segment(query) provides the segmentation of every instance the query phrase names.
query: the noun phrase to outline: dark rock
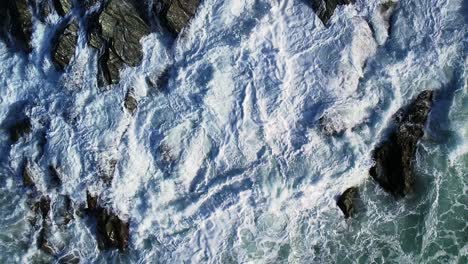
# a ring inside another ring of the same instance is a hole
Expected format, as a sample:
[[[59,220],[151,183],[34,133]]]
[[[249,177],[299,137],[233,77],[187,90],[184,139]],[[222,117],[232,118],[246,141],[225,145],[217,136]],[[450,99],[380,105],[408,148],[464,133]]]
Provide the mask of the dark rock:
[[[42,22],[45,22],[45,18],[49,16],[52,12],[53,14],[54,7],[52,4],[52,2],[47,0],[43,0],[37,3],[37,11],[39,18]]]
[[[32,129],[32,125],[30,120],[28,117],[24,116],[9,127],[8,130],[10,136],[10,140],[15,143],[21,138],[31,133]]]
[[[133,93],[130,90],[125,97],[124,107],[133,115],[136,111],[138,106],[138,102],[134,97]]]
[[[101,86],[108,84],[115,84],[119,82],[119,70],[125,65],[135,67],[141,62],[143,55],[140,39],[150,33],[150,27],[144,19],[135,8],[137,2],[130,0],[111,0],[101,13],[91,18],[89,25],[90,28],[88,38],[88,42],[90,46],[100,50],[98,70],[99,70],[98,83]]]
[[[50,182],[50,186],[53,188],[56,188],[60,186],[62,183],[61,177],[59,172],[57,168],[55,166],[51,165],[49,167]]]
[[[97,215],[97,223],[98,243],[98,247],[102,250],[114,248],[118,248],[119,250],[123,251],[127,248],[128,244],[129,234],[129,226],[128,222],[123,221],[116,215],[102,208]]]
[[[42,217],[42,219],[47,219],[50,211],[50,207],[51,203],[50,197],[46,196],[44,196],[40,198],[40,199],[34,206],[33,210],[36,214],[40,214]]]
[[[62,227],[67,226],[70,222],[74,220],[73,207],[73,203],[69,196],[65,195],[59,195],[54,203],[54,207],[57,209],[56,214],[56,224]]]
[[[345,216],[345,218],[348,218],[352,216],[356,213],[356,201],[358,198],[358,188],[356,187],[352,187],[350,188],[349,188],[338,198],[337,203],[338,206],[341,210]]]
[[[370,170],[370,174],[378,183],[382,188],[396,197],[402,197],[412,191],[415,179],[413,168],[414,155],[416,150],[418,141],[424,134],[424,127],[426,122],[432,105],[433,91],[424,91],[413,101],[409,107],[398,113],[397,126],[395,130],[390,134],[389,139],[385,141],[373,151],[373,157],[375,164]]]
[[[316,14],[322,21],[326,25],[329,19],[330,19],[334,12],[334,11],[338,5],[345,5],[352,4],[356,1],[354,0],[311,0],[311,4],[312,8]]]
[[[28,53],[32,50],[31,42],[32,30],[32,13],[27,0],[2,0],[0,3],[0,38],[11,48],[17,48]]]
[[[88,191],[87,196],[87,211],[90,215],[96,222],[96,228],[97,232],[96,236],[98,244],[99,249],[102,250],[117,248],[123,252],[128,246],[129,234],[129,223],[120,219],[117,215],[113,213],[109,210],[100,206],[98,203],[98,198],[91,195]]]
[[[178,0],[160,0],[155,3],[153,10],[155,14],[159,18],[162,23],[169,31],[174,33],[179,34],[185,26],[189,23],[190,19],[194,16],[199,5],[201,0],[186,0],[182,1]]]
[[[98,209],[98,201],[97,196],[93,196],[90,192],[87,192],[87,210],[91,212],[92,211],[94,211]]]
[[[75,49],[77,44],[79,27],[77,20],[73,19],[71,23],[67,25],[64,29],[58,32],[56,39],[54,42],[54,47],[52,53],[52,58],[54,63],[59,70],[64,70],[70,62],[75,53]]]
[[[64,16],[70,12],[73,7],[73,1],[71,0],[52,0],[54,5],[55,9],[60,16]]]

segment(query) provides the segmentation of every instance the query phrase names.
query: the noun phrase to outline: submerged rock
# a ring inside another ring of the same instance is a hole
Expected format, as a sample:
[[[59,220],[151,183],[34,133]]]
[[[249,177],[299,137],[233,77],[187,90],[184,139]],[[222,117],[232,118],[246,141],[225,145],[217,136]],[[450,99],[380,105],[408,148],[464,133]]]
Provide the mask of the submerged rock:
[[[18,142],[19,139],[29,134],[32,130],[32,126],[31,122],[29,118],[25,116],[21,118],[11,125],[8,129],[8,131],[10,136],[10,140],[14,143]]]
[[[402,109],[399,113],[396,130],[391,133],[388,140],[385,141],[373,151],[373,157],[375,164],[370,170],[370,174],[384,190],[390,193],[396,197],[402,197],[412,191],[415,179],[413,168],[414,155],[416,150],[418,141],[424,134],[424,127],[431,109],[433,97],[433,91],[425,91],[420,93],[407,109]]]
[[[356,1],[354,0],[311,0],[311,4],[312,8],[316,14],[322,21],[326,25],[329,19],[330,19],[334,12],[334,11],[338,5],[345,5],[352,4]]]
[[[0,3],[0,38],[11,48],[16,48],[29,53],[32,49],[31,43],[32,29],[32,13],[27,0],[2,0]]]
[[[23,182],[24,186],[29,188],[33,188],[35,187],[34,178],[33,174],[30,168],[30,165],[28,161],[26,161],[25,165],[24,165],[22,174]]]
[[[181,32],[184,27],[188,24],[190,20],[195,14],[198,7],[200,3],[200,0],[186,0],[182,1],[176,0],[158,0],[154,6],[154,12],[166,28],[171,32],[177,34]]]
[[[54,42],[54,47],[52,53],[52,58],[54,63],[58,69],[63,70],[68,66],[71,60],[74,55],[76,46],[77,45],[79,25],[76,19],[73,19],[71,23],[66,26],[63,30],[58,32],[56,39]]]
[[[129,234],[129,224],[127,221],[121,220],[118,216],[107,209],[102,207],[98,204],[98,198],[94,196],[87,192],[87,211],[90,216],[96,221],[96,229],[97,233],[96,236],[99,249],[102,250],[112,249],[116,248],[124,252],[128,246]]]
[[[99,86],[101,86],[118,83],[120,79],[119,75],[119,71],[124,65],[131,66],[136,66],[141,62],[143,55],[142,47],[139,40],[150,33],[150,27],[135,7],[137,3],[131,0],[111,0],[106,6],[102,12],[90,20],[90,31],[88,37],[88,42],[90,46],[100,50],[98,70],[99,71],[98,82]]]
[[[352,216],[356,213],[356,201],[358,198],[358,188],[356,187],[351,187],[346,190],[343,193],[338,199],[337,201],[337,205],[341,210],[345,216],[345,218],[348,218]]]

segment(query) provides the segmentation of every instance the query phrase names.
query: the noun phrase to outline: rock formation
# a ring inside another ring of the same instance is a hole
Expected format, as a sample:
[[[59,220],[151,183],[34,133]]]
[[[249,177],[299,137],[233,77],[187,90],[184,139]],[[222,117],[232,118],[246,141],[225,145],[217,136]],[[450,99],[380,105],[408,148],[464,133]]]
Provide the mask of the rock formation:
[[[356,201],[358,197],[358,188],[356,187],[350,187],[352,188],[348,188],[342,195],[341,194],[337,201],[337,205],[341,210],[345,216],[345,218],[348,218],[352,216],[356,213]]]
[[[432,105],[433,91],[425,91],[420,93],[407,109],[402,109],[397,116],[397,127],[390,135],[388,139],[375,149],[373,153],[373,157],[375,164],[370,170],[370,174],[378,183],[382,188],[396,197],[402,197],[412,191],[415,179],[413,168],[414,155],[416,150],[418,141],[424,134],[424,127],[426,122]]]
[[[30,52],[32,49],[31,45],[32,27],[32,13],[27,0],[2,0],[0,4],[0,39],[4,41],[10,48],[17,48],[25,52]]]
[[[64,16],[70,12],[73,7],[73,1],[71,0],[52,0],[55,9],[60,16]]]
[[[112,0],[106,6],[102,12],[90,20],[89,45],[101,51],[100,52],[98,71],[99,71],[98,82],[99,86],[118,83],[120,79],[119,76],[119,70],[125,65],[132,66],[136,66],[141,62],[143,55],[140,39],[150,33],[150,26],[139,13],[135,6],[135,2],[131,0]]]
[[[138,106],[138,102],[135,98],[132,92],[130,90],[126,95],[124,103],[124,107],[133,115],[136,111]]]
[[[96,223],[96,227],[97,231],[96,237],[99,249],[104,250],[116,248],[123,252],[128,246],[129,234],[129,223],[120,219],[117,215],[113,213],[109,210],[100,206],[97,197],[87,193],[87,210],[86,210],[90,217],[92,217]]]
[[[165,27],[171,32],[177,34],[181,32],[184,27],[188,24],[190,20],[195,14],[198,7],[200,3],[200,0],[186,0],[182,1],[174,0],[160,0],[155,3],[153,10],[155,14],[160,20]]]
[[[345,5],[352,4],[356,1],[354,0],[311,0],[311,4],[312,8],[316,14],[322,21],[326,25],[329,19],[330,19],[334,12],[334,11],[338,5]]]
[[[78,37],[78,32],[79,28],[77,20],[73,19],[63,30],[58,32],[57,38],[54,42],[54,46],[52,52],[52,58],[54,63],[58,69],[63,70],[68,66],[74,54],[77,43]]]

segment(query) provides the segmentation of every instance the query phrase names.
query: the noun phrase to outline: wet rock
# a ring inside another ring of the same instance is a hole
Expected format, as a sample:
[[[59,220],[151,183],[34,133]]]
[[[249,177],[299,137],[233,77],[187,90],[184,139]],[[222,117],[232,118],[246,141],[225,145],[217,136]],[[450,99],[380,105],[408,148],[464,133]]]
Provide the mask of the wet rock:
[[[98,65],[99,74],[97,83],[101,86],[118,83],[120,79],[119,76],[119,70],[125,65],[135,67],[141,62],[143,56],[142,47],[139,40],[150,33],[150,27],[135,7],[137,2],[130,0],[111,0],[101,13],[91,18],[88,38],[88,42],[90,46],[100,50]]]
[[[71,23],[67,25],[64,29],[58,32],[56,39],[54,42],[54,47],[52,53],[52,59],[54,63],[59,70],[64,70],[69,64],[71,60],[74,55],[76,46],[77,45],[79,26],[77,20],[73,19]]]
[[[416,150],[418,141],[424,134],[424,127],[431,109],[433,97],[433,91],[424,91],[411,103],[409,107],[398,112],[396,121],[397,123],[396,129],[390,134],[389,139],[385,141],[373,151],[373,157],[375,164],[370,170],[370,174],[384,190],[390,193],[396,197],[402,197],[412,191],[415,179],[413,168],[414,155]]]
[[[341,210],[346,218],[348,218],[352,216],[356,213],[356,201],[358,198],[358,188],[356,187],[350,187],[352,188],[348,188],[342,195],[341,194],[337,201],[337,205]]]
[[[69,253],[59,258],[58,261],[59,264],[79,264],[80,262],[79,253],[77,252],[71,252],[73,253]]]
[[[352,4],[356,1],[354,0],[311,0],[311,4],[312,8],[316,14],[322,21],[326,25],[329,19],[330,19],[334,12],[334,11],[338,5],[345,5]]]
[[[70,12],[73,7],[73,1],[71,0],[52,0],[55,8],[57,12],[60,16],[64,16]]]
[[[128,244],[129,234],[129,226],[128,222],[123,221],[116,215],[104,209],[99,211],[97,218],[98,245],[98,247],[102,250],[114,248],[118,248],[119,250],[123,251],[127,248]]]
[[[155,14],[159,18],[162,23],[169,31],[174,33],[179,34],[185,26],[189,23],[190,19],[194,16],[199,5],[201,0],[186,0],[182,1],[178,0],[160,0],[155,3],[153,10]]]
[[[90,192],[87,192],[87,211],[91,212],[97,210],[98,208],[98,201],[97,196],[92,195]]]
[[[40,22],[45,22],[45,18],[46,18],[54,11],[54,7],[51,1],[47,0],[43,0],[37,3],[37,10],[39,18],[42,21]]]
[[[63,227],[67,226],[70,222],[74,220],[73,207],[73,203],[69,196],[67,195],[59,195],[55,201],[54,206],[57,209],[56,214],[56,224],[62,227]]]
[[[46,196],[42,196],[38,202],[34,205],[33,210],[36,214],[40,214],[42,217],[42,219],[47,219],[50,211],[51,200],[50,197]]]
[[[2,0],[0,3],[0,37],[10,48],[19,49],[28,53],[32,50],[31,42],[32,30],[32,13],[27,0]]]
[[[124,103],[124,107],[133,115],[136,111],[138,106],[138,102],[135,98],[132,92],[133,91],[129,91],[126,96],[125,99]]]
[[[129,233],[129,223],[120,219],[117,215],[113,213],[109,210],[100,206],[98,203],[98,198],[87,192],[87,211],[90,216],[93,217],[96,222],[96,228],[97,232],[96,236],[99,249],[102,250],[112,249],[116,248],[123,251],[128,247]]]
[[[8,128],[8,131],[10,136],[10,140],[14,143],[18,142],[19,139],[31,133],[32,129],[32,125],[30,120],[28,117],[24,116],[14,123]]]
[[[50,182],[50,186],[53,188],[56,188],[60,186],[62,183],[61,177],[59,172],[57,168],[55,166],[51,165],[49,167]]]

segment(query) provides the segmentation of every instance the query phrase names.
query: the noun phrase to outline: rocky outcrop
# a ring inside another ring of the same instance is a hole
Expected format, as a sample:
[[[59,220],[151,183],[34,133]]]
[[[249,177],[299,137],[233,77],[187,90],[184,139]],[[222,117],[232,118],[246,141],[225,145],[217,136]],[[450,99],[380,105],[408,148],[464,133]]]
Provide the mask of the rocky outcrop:
[[[195,14],[198,7],[200,3],[200,0],[186,0],[182,1],[178,0],[160,0],[155,3],[153,10],[155,14],[160,20],[165,27],[171,32],[177,34],[181,32],[184,27],[188,24],[190,20]]]
[[[426,122],[432,105],[433,95],[433,91],[424,91],[414,100],[408,108],[400,110],[397,114],[396,121],[396,129],[390,134],[389,138],[374,150],[373,157],[375,164],[370,170],[370,174],[378,183],[382,188],[396,197],[402,197],[412,191],[415,179],[413,168],[414,156],[419,139],[424,136],[424,127]]]
[[[19,49],[26,52],[30,52],[32,49],[31,43],[32,29],[32,13],[27,0],[2,0],[0,3],[0,37],[10,48]]]
[[[53,41],[54,45],[52,52],[52,59],[54,63],[59,70],[64,70],[69,64],[75,52],[76,45],[77,45],[79,26],[77,20],[73,19],[65,28],[57,33],[56,40]]]
[[[101,250],[113,249],[117,248],[121,251],[125,251],[128,246],[129,234],[129,223],[121,219],[117,215],[113,213],[109,210],[100,206],[97,197],[87,193],[87,212],[91,218],[93,218],[96,224],[96,229],[97,233],[96,236],[98,247]]]
[[[138,102],[135,98],[132,91],[128,91],[124,101],[124,106],[129,112],[129,113],[133,115],[136,111],[138,106]]]
[[[345,190],[342,195],[340,195],[337,201],[337,205],[341,210],[346,218],[348,218],[352,216],[356,213],[356,202],[358,198],[358,188],[356,187],[352,187]]]
[[[312,8],[316,14],[322,21],[326,25],[329,19],[330,19],[334,12],[334,11],[338,5],[345,5],[352,4],[356,1],[354,0],[310,0],[310,1]]]
[[[70,12],[73,7],[73,1],[71,0],[52,0],[55,9],[60,16],[64,16]]]
[[[124,65],[131,66],[136,66],[141,62],[143,55],[140,39],[150,33],[150,27],[135,7],[137,3],[131,0],[111,0],[100,14],[93,17],[90,21],[90,29],[88,37],[90,46],[95,48],[100,51],[98,66],[99,75],[98,80],[99,86],[119,83],[119,71]]]

